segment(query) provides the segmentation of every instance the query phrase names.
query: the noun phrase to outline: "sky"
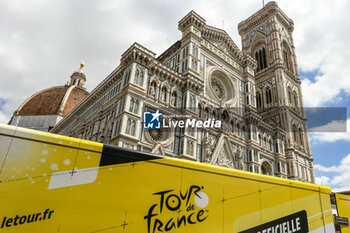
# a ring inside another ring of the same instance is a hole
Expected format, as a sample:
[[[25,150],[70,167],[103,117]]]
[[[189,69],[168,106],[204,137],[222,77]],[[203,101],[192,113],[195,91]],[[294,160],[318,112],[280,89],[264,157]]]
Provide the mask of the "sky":
[[[136,41],[159,55],[182,36],[177,27],[178,21],[192,9],[205,19],[208,25],[224,29],[241,49],[241,43],[237,28],[238,24],[263,7],[261,0],[204,0],[200,1],[188,0],[147,0],[103,0],[99,1],[81,0],[34,0],[28,1],[10,0],[12,1],[0,0],[0,123],[7,123],[15,110],[25,99],[41,89],[66,83],[73,72],[78,69],[81,61],[85,61],[85,72],[87,76],[86,88],[90,91],[100,83],[120,62],[121,54]],[[303,100],[305,107],[341,107],[349,114],[350,98],[350,80],[347,69],[350,65],[350,41],[350,19],[348,15],[350,8],[350,1],[344,0],[292,0],[276,0],[279,6],[294,22],[294,40],[300,76],[302,81]],[[345,117],[330,121],[320,121],[322,125],[311,125],[310,130],[315,132],[309,134],[314,163],[316,183],[329,186],[335,191],[350,190],[350,119]],[[346,132],[328,132],[340,125],[344,128],[344,123],[348,123]]]

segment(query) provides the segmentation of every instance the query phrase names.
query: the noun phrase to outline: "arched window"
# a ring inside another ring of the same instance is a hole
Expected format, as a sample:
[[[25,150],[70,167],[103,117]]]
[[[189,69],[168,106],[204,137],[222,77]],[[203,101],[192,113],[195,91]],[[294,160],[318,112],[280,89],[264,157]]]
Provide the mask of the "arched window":
[[[296,125],[291,126],[293,127],[293,138],[295,143],[298,144],[299,144],[298,141],[298,139],[297,134],[298,134]]]
[[[188,156],[189,155],[193,155],[193,142],[191,141],[187,141],[187,149],[186,147],[187,151]]]
[[[199,118],[202,118],[202,112],[203,114],[202,109],[202,107],[199,103],[198,108],[198,114]]]
[[[139,77],[140,73],[139,69],[136,69],[135,74],[134,83],[137,84],[138,84],[139,80]]]
[[[265,48],[262,49],[263,63],[263,68],[266,68],[267,67],[267,63],[266,58]]]
[[[133,97],[132,99],[131,97],[129,108],[129,112],[133,112],[135,102]]]
[[[293,70],[293,64],[291,54],[292,54],[290,49],[287,43],[284,41],[282,45],[282,51],[284,66],[286,69],[292,72]]]
[[[283,56],[285,68],[288,68],[286,69],[290,70],[290,66],[289,55],[287,51],[285,49],[283,52]]]
[[[135,135],[135,130],[136,124],[135,120],[129,118],[127,121],[127,123],[125,133],[133,136]]]
[[[269,141],[269,149],[272,153],[273,149],[273,143],[271,139]]]
[[[263,63],[262,50],[259,50],[259,61],[260,69],[261,71],[264,67],[263,68]]]
[[[257,72],[258,72],[266,68],[267,66],[267,59],[265,47],[261,47],[257,49],[255,53],[255,58],[257,62]]]
[[[134,110],[133,112],[136,114],[138,113],[139,103],[138,99],[137,101],[136,99],[135,104],[133,111]]]
[[[293,94],[294,102],[294,106],[297,107],[298,107],[298,99],[297,94],[294,90]]]
[[[265,92],[266,96],[266,103],[268,104],[272,103],[272,93],[270,88],[267,88]]]
[[[303,132],[301,128],[299,128],[299,136],[300,146],[304,147],[302,146],[304,146],[304,141]]]
[[[136,99],[136,100],[133,98],[131,98],[129,108],[129,112],[132,112],[136,114],[138,113],[139,104],[139,100]]]
[[[290,87],[288,87],[288,99],[291,107],[292,106],[293,106],[292,92]]]
[[[171,105],[174,107],[176,107],[177,98],[177,94],[174,90],[171,97]]]
[[[256,98],[257,108],[261,108],[262,106],[262,97],[260,93],[257,93],[257,94]]]

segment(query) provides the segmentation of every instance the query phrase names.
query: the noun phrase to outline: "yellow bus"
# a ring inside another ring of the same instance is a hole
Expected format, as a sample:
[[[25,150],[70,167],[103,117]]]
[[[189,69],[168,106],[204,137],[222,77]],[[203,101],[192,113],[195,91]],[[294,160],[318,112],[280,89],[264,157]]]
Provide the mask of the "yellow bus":
[[[331,195],[331,201],[333,205],[332,209],[336,212],[334,214],[335,220],[336,232],[346,233],[350,233],[349,221],[350,213],[350,191],[345,192],[333,193]]]
[[[169,232],[212,233],[268,233],[335,232],[330,200],[331,188],[284,179],[178,159],[158,156],[148,153],[133,151],[99,143],[0,124],[0,232],[31,232],[35,233],[66,232],[95,232],[110,233],[114,232],[149,233]]]

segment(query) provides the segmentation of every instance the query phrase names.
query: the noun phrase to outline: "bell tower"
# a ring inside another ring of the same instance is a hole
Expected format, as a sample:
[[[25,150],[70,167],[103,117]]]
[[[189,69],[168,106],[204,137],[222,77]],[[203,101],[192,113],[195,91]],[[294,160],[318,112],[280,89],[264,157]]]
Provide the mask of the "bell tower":
[[[284,129],[287,133],[285,143],[285,153],[286,157],[288,178],[303,181],[308,181],[314,183],[314,178],[311,152],[307,130],[306,118],[303,106],[301,86],[298,69],[293,38],[294,23],[278,6],[276,2],[269,2],[260,10],[247,19],[241,22],[238,26],[239,33],[242,40],[242,50],[245,55],[249,55],[255,59],[257,63],[257,67],[255,71],[256,99],[256,110],[268,124],[274,124]]]

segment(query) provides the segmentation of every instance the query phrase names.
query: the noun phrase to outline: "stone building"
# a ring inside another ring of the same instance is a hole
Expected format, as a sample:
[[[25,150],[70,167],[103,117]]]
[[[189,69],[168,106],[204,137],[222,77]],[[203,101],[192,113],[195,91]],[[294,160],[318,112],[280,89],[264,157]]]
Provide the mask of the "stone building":
[[[65,85],[53,87],[41,90],[25,100],[14,113],[9,123],[8,124],[43,131],[49,131],[84,99],[89,94],[86,90],[84,86],[86,79],[83,69],[84,64],[82,62],[80,69],[72,74],[69,82]]]
[[[224,30],[207,25],[205,19],[192,11],[179,21],[178,28],[182,33],[182,38],[171,46],[159,56],[136,42],[122,55],[120,65],[94,89],[86,99],[53,128],[52,132],[115,145],[132,149],[160,154],[259,173],[314,183],[313,166],[302,99],[302,94],[293,39],[293,21],[284,14],[275,2],[269,2],[259,11],[238,25],[239,32],[242,38],[242,51],[238,47]],[[161,111],[163,117],[186,115],[194,119],[218,119],[222,121],[221,129],[207,128],[179,128],[143,129],[143,111]]]

